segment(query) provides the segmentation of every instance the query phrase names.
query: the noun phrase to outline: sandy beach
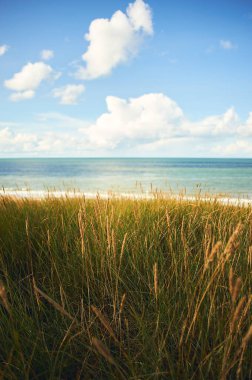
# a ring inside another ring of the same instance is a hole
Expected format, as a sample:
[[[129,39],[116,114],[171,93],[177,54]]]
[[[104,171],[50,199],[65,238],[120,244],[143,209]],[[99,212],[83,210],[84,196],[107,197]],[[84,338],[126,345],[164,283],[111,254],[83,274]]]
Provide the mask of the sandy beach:
[[[0,192],[0,197],[4,197],[4,196],[17,198],[18,199],[33,199],[37,200],[49,198],[78,198],[95,199],[98,197],[101,199],[107,199],[111,198],[115,199],[148,200],[153,200],[158,198],[166,200],[189,201],[194,202],[198,201],[207,202],[217,202],[224,205],[241,206],[252,206],[252,199],[240,198],[234,198],[226,196],[225,197],[214,194],[211,196],[204,196],[200,195],[190,196],[170,193],[158,192],[149,192],[135,193],[123,192],[119,193],[107,192],[62,191],[28,190],[5,190],[1,189]]]

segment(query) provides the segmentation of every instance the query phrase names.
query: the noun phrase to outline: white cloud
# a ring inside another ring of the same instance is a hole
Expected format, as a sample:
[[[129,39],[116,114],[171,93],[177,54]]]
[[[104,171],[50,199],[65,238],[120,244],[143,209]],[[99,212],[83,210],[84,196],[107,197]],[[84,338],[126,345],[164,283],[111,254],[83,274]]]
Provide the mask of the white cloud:
[[[53,70],[50,66],[42,62],[37,62],[35,63],[29,63],[24,66],[23,67],[20,72],[16,73],[11,79],[5,81],[4,83],[6,88],[17,91],[35,90],[40,84],[44,80],[48,78],[52,74]]]
[[[33,150],[34,144],[36,142],[37,138],[35,134],[27,133],[20,133],[16,132],[16,133],[10,130],[9,127],[3,128],[5,129],[0,130],[0,151],[3,153],[24,152],[29,152]]]
[[[34,97],[35,95],[35,91],[31,90],[25,90],[27,91],[19,92],[14,92],[14,93],[10,95],[10,100],[16,102],[16,101],[20,101],[30,99]]]
[[[86,151],[91,147],[88,147],[87,142],[83,135],[79,130],[86,127],[90,124],[84,120],[72,117],[59,113],[42,113],[36,115],[34,120],[29,123],[17,123],[5,121],[0,122],[0,154],[3,153],[7,154],[9,153],[20,152],[26,155],[44,155],[48,156],[57,154],[65,156],[66,154],[73,155],[79,155]],[[5,140],[2,139],[1,130],[5,136]],[[20,142],[24,140],[24,144]],[[30,143],[29,148],[28,147],[28,142]]]
[[[220,40],[220,47],[225,50],[231,50],[236,48],[236,44],[235,46],[230,40]]]
[[[96,19],[92,21],[89,27],[89,31],[84,37],[89,43],[87,50],[82,57],[86,63],[86,67],[81,67],[76,75],[80,79],[92,79],[107,75],[111,73],[112,69],[121,63],[126,61],[137,53],[143,35],[151,35],[153,32],[151,11],[148,5],[142,0],[136,0],[134,3],[129,5],[125,13],[119,10],[114,13],[111,19]]]
[[[218,145],[217,146],[213,148],[213,152],[223,156],[251,156],[252,154],[252,141],[243,140],[239,138],[238,139],[231,143]]]
[[[126,100],[110,96],[106,98],[108,112],[101,115],[89,128],[84,130],[90,143],[99,147],[108,147],[113,148],[122,142],[139,140],[143,143],[150,140],[156,140],[163,137],[167,137],[175,135],[180,132],[177,127],[180,120],[183,116],[182,110],[177,105],[174,101],[162,94],[147,94],[137,98]]]
[[[18,100],[27,99],[31,99],[35,94],[35,90],[38,88],[42,81],[52,78],[56,79],[59,77],[59,73],[55,73],[51,66],[48,65],[43,62],[37,62],[33,63],[29,63],[24,66],[23,67],[20,72],[14,74],[12,78],[4,82],[5,87],[11,90],[15,91],[15,93],[11,95],[10,99],[14,101]]]
[[[194,136],[221,136],[230,134],[235,133],[239,123],[238,115],[236,113],[233,107],[230,107],[224,114],[220,115],[215,115],[207,117],[197,122],[185,121],[182,126],[183,130],[188,132]]]
[[[145,33],[149,34],[153,34],[152,16],[150,8],[143,0],[137,0],[133,3],[129,4],[126,13],[135,31],[136,30],[137,31],[142,29]]]
[[[1,130],[0,131],[0,150],[2,154],[17,154],[19,153],[27,155],[47,154],[61,154],[70,150],[71,148],[73,152],[78,146],[79,142],[77,138],[68,133],[62,133],[46,132],[41,135],[34,133],[15,132],[7,127]]]
[[[41,59],[45,60],[49,60],[53,58],[54,56],[54,51],[52,50],[42,50],[40,54],[41,58]]]
[[[53,96],[60,99],[60,103],[66,105],[78,104],[77,103],[77,101],[80,95],[84,92],[85,88],[84,85],[76,85],[72,84],[74,85],[67,85],[63,87],[57,88],[53,90]]]
[[[252,111],[245,122],[241,122],[233,107],[222,114],[208,116],[197,121],[189,120],[175,101],[162,93],[152,94],[145,94],[137,98],[123,99],[111,96],[106,97],[107,111],[99,116],[94,122],[90,123],[84,120],[57,113],[39,114],[31,125],[11,123],[6,121],[0,122],[0,151],[4,154],[22,152],[29,154],[48,155],[53,154],[75,156],[93,156],[130,155],[143,156],[147,155],[158,156],[239,156],[245,157],[252,154]]]
[[[189,138],[193,137],[197,138],[201,137],[203,138],[230,135],[234,134],[238,126],[238,117],[233,108],[231,108],[221,115],[210,116],[196,122],[188,120],[177,103],[162,93],[158,94],[147,94],[140,97],[127,100],[114,97],[107,97],[106,101],[108,111],[99,117],[96,122],[83,130],[87,139],[93,146],[111,148],[115,148],[121,144],[133,145],[137,143],[144,144],[149,144],[153,143],[162,145],[165,140],[172,138]]]
[[[250,112],[248,118],[245,123],[240,125],[238,129],[239,134],[243,136],[251,136],[252,138],[252,112]]]
[[[36,152],[48,153],[52,154],[59,153],[61,154],[65,152],[65,153],[71,151],[78,150],[78,145],[79,143],[76,137],[71,135],[67,133],[61,133],[47,132],[37,140],[37,145],[34,150]]]
[[[8,45],[1,45],[0,48],[0,56],[2,56],[6,53],[9,48]]]

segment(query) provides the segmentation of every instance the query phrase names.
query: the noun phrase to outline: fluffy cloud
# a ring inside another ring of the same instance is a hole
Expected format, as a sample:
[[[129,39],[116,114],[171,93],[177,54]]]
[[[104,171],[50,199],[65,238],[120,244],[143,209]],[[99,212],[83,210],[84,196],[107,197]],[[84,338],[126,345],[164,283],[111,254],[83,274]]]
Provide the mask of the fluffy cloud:
[[[15,91],[15,93],[11,95],[11,100],[17,101],[18,100],[31,99],[35,94],[35,90],[38,88],[42,81],[52,78],[56,79],[59,74],[54,72],[52,68],[48,65],[42,62],[37,62],[33,63],[29,63],[24,66],[23,67],[20,72],[14,74],[12,78],[4,82],[5,87],[11,90]]]
[[[87,137],[90,143],[99,147],[106,147],[113,148],[122,142],[139,141],[143,143],[147,141],[153,141],[165,137],[170,137],[181,133],[178,125],[183,117],[182,111],[174,101],[162,94],[149,94],[136,98],[126,100],[110,96],[106,98],[108,112],[103,114],[87,129],[83,130]]]
[[[15,133],[8,128],[10,127],[7,127],[0,130],[0,150],[2,153],[25,152],[29,152],[33,150],[34,144],[36,142],[37,138],[35,134],[25,133]]]
[[[243,124],[232,106],[224,114],[208,116],[197,121],[189,120],[175,101],[161,93],[154,93],[127,100],[109,96],[106,100],[107,112],[99,116],[95,122],[87,127],[82,127],[78,130],[83,133],[85,146],[92,150],[102,149],[106,151],[128,152],[132,155],[142,156],[148,154],[152,155],[195,156],[217,155],[222,156],[248,156],[252,154],[252,112]]]
[[[119,64],[126,61],[137,53],[143,35],[151,35],[153,32],[151,11],[148,5],[142,0],[136,0],[134,3],[129,5],[125,13],[119,10],[114,13],[111,19],[96,19],[92,21],[89,27],[89,31],[84,37],[89,43],[87,50],[82,57],[86,63],[86,67],[78,70],[77,77],[84,79],[92,79],[107,75]]]
[[[236,48],[236,46],[229,40],[220,40],[220,47],[225,50],[231,50]]]
[[[238,129],[239,134],[243,136],[249,137],[250,135],[252,138],[252,112],[250,112],[248,118],[245,123],[240,125]]]
[[[52,156],[59,155],[64,156],[68,155],[72,156],[76,155],[80,155],[84,152],[89,155],[92,154],[83,135],[79,130],[90,124],[80,119],[75,118],[58,113],[45,113],[36,115],[36,117],[31,123],[21,123],[6,121],[0,121],[0,156],[20,155],[31,156],[37,155]]]
[[[2,56],[6,53],[9,48],[7,45],[1,45],[0,48],[0,56]]]
[[[54,56],[54,51],[50,50],[42,50],[40,54],[41,58],[41,59],[45,60],[49,60],[53,58]]]
[[[128,9],[127,7],[126,13],[135,31],[143,30],[144,32],[148,34],[153,34],[152,16],[150,8],[143,0],[137,0],[133,3],[129,4]]]
[[[60,133],[46,132],[41,135],[35,133],[13,132],[8,126],[0,131],[0,150],[2,154],[14,154],[37,155],[41,154],[52,155],[65,153],[69,151],[69,148],[73,152],[78,148],[79,142],[76,136],[72,136],[71,134],[62,132]]]
[[[154,143],[163,145],[163,141],[173,138],[201,138],[233,135],[239,126],[238,117],[233,108],[228,109],[224,114],[220,115],[210,116],[196,122],[188,120],[183,113],[182,109],[178,106],[176,102],[163,94],[154,93],[144,95],[140,97],[127,100],[114,97],[107,97],[106,102],[108,111],[99,117],[96,122],[83,130],[88,141],[95,146],[99,147],[114,148],[124,144],[132,145],[137,143],[144,144],[150,144]]]
[[[72,84],[74,85],[67,85],[63,87],[57,88],[53,90],[53,96],[60,99],[60,103],[66,105],[78,104],[77,103],[77,101],[80,95],[84,92],[85,88],[83,85],[76,85]]]
[[[35,90],[40,84],[44,80],[48,78],[52,74],[53,70],[50,66],[45,64],[42,62],[38,62],[34,63],[29,63],[24,66],[23,67],[20,72],[14,74],[14,76],[10,79],[4,82],[6,88],[16,91],[20,91]]]
[[[181,126],[183,130],[189,132],[193,136],[221,136],[230,134],[235,133],[239,123],[238,115],[236,113],[233,107],[230,107],[224,114],[220,115],[215,115],[207,117],[203,119],[198,122],[192,122],[185,120],[182,126]]]

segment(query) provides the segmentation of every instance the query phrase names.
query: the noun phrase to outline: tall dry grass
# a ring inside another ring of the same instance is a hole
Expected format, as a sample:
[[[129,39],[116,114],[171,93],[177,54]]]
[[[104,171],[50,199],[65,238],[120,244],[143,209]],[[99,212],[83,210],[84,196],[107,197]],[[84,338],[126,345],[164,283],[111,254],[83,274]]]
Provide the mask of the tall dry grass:
[[[94,200],[76,199],[16,200],[5,197],[0,200],[0,378],[7,379],[201,379],[252,379],[252,343],[251,295],[252,275],[252,210],[248,207],[224,206],[215,202],[166,200],[161,197],[154,200],[138,200],[98,199]]]

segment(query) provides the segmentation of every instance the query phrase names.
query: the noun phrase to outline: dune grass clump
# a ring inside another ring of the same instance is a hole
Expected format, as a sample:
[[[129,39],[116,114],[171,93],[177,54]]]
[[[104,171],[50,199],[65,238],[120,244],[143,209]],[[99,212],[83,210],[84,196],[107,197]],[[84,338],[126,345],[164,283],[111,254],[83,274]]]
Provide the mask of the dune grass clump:
[[[251,379],[252,374],[252,211],[250,207],[223,205],[216,202],[167,200],[160,198],[153,200],[131,200],[107,199],[86,200],[82,198],[70,199],[20,200],[2,197],[0,201],[0,378],[5,379],[227,379]]]

